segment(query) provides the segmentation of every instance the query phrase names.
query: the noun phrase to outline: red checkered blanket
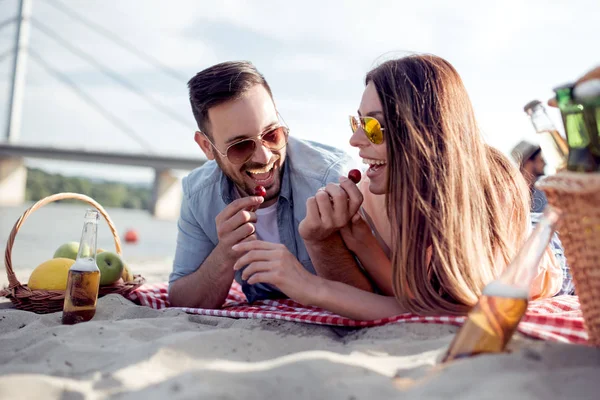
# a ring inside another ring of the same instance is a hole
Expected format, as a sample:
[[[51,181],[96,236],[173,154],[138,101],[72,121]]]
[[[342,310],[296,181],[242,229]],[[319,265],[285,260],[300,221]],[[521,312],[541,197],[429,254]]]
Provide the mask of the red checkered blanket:
[[[370,327],[393,323],[401,323],[410,322],[448,324],[460,326],[466,317],[446,316],[421,316],[413,314],[404,314],[389,318],[367,321],[359,321],[340,316],[316,307],[307,307],[288,299],[264,300],[252,304],[248,304],[239,284],[234,282],[223,307],[219,309],[208,309],[177,307],[171,307],[193,314],[239,318],[274,319],[324,325],[359,327]],[[518,329],[521,333],[533,338],[586,345],[588,338],[584,326],[578,298],[574,296],[565,295],[547,299],[530,301],[526,315],[520,323]],[[129,294],[128,298],[138,304],[157,309],[169,308],[166,283],[160,284],[144,285]]]

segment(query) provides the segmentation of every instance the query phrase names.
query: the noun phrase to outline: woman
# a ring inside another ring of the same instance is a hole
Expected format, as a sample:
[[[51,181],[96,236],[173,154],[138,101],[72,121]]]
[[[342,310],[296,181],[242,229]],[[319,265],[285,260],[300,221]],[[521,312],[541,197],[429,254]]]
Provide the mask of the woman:
[[[279,246],[260,242],[246,242],[233,247],[245,253],[234,268],[250,264],[243,274],[251,282],[265,282],[274,284],[290,297],[302,303],[315,305],[355,319],[371,319],[388,317],[406,312],[425,314],[463,314],[475,304],[484,286],[500,274],[514,256],[527,237],[529,204],[525,182],[504,156],[484,143],[477,127],[470,101],[458,73],[447,61],[432,55],[416,55],[386,62],[368,73],[358,116],[351,119],[353,134],[350,141],[367,164],[368,189],[363,206],[367,220],[373,221],[373,216],[378,216],[381,234],[375,238],[365,220],[356,215],[339,227],[347,247],[356,254],[381,294],[371,293],[309,274]],[[563,272],[549,253],[541,272],[543,295],[553,295],[559,290]],[[348,180],[342,179],[340,185],[353,203],[360,194]],[[371,211],[368,205],[373,195],[380,197]],[[385,221],[389,221],[389,233],[385,239]],[[307,202],[307,219],[312,218],[310,208]],[[321,217],[329,211],[319,208]]]

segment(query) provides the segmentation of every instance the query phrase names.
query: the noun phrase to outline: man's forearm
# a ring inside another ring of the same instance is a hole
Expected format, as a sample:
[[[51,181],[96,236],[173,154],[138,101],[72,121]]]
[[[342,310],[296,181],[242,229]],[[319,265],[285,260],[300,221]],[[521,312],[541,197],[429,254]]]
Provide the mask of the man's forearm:
[[[354,257],[345,245],[339,233],[334,233],[325,240],[314,242],[305,242],[307,250],[311,258],[312,263],[318,275],[326,279],[344,283],[366,291],[373,291],[372,285],[359,267]]]
[[[179,279],[172,284],[169,293],[169,301],[172,306],[183,307],[215,309],[221,307],[225,301],[234,278],[233,263],[225,261],[213,251],[195,272]]]

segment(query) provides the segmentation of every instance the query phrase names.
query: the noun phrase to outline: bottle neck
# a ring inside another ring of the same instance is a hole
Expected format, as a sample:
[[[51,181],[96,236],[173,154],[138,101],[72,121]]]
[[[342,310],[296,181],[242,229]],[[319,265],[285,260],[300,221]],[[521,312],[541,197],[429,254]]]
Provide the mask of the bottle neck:
[[[77,259],[77,261],[82,260],[90,260],[95,262],[96,257],[97,243],[98,212],[89,210],[86,214],[83,227]]]
[[[538,273],[538,268],[541,260],[548,246],[556,227],[560,215],[559,211],[547,206],[537,225],[516,256],[498,280],[500,283],[524,290],[528,293],[531,285]]]

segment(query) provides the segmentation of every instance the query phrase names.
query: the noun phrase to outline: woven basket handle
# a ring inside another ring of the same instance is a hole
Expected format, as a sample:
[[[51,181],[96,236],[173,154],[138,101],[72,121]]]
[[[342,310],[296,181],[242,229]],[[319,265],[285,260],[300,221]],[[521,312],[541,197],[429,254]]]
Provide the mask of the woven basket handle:
[[[61,200],[70,199],[81,200],[96,208],[106,221],[113,236],[117,254],[121,255],[121,243],[115,226],[108,214],[101,205],[91,198],[85,195],[77,193],[71,193],[65,192],[52,195],[44,198],[40,200],[27,209],[17,221],[13,227],[7,242],[5,253],[5,263],[7,275],[9,283],[9,288],[13,288],[19,286],[20,284],[12,268],[12,250],[17,233],[30,214],[42,207],[50,203]]]

